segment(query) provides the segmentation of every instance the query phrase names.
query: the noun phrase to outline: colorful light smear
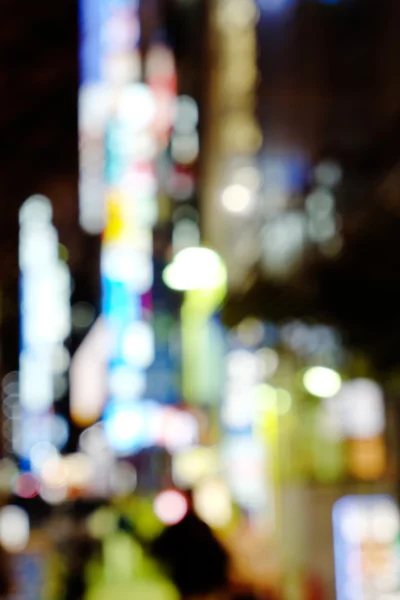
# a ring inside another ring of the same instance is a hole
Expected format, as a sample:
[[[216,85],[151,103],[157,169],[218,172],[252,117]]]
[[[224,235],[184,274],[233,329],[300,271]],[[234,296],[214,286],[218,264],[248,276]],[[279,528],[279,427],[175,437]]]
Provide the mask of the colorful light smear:
[[[25,467],[29,468],[31,448],[39,442],[51,442],[53,434],[53,403],[57,396],[54,368],[54,358],[63,353],[65,340],[71,331],[70,296],[70,277],[67,265],[58,258],[58,234],[52,223],[52,209],[50,201],[41,195],[29,197],[21,208],[19,214],[20,225],[19,246],[21,339],[20,347],[19,400],[20,417],[13,436],[14,451],[21,457]]]
[[[398,563],[400,523],[400,516],[397,504],[390,496],[371,495],[373,496],[352,496],[344,497],[337,502],[333,509],[333,522],[334,544],[336,587],[336,596],[338,600],[356,599],[365,600],[372,597],[381,600],[388,598],[397,598],[400,582]]]

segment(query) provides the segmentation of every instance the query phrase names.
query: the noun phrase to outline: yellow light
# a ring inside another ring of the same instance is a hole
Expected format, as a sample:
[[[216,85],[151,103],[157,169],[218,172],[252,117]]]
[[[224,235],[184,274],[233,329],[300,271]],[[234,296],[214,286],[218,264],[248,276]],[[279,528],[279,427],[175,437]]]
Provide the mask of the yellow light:
[[[322,398],[329,398],[335,396],[341,388],[342,384],[341,375],[332,369],[316,366],[318,367],[313,367],[307,370],[303,377],[303,383],[306,390],[313,395]]]
[[[172,467],[174,483],[182,488],[187,487],[191,487],[197,483],[202,479],[215,473],[219,466],[219,458],[215,448],[197,447],[184,451],[174,455]]]
[[[211,527],[220,528],[227,526],[233,517],[233,510],[231,496],[227,485],[222,481],[218,479],[213,479],[202,482],[194,491],[194,505],[196,512],[201,519]]]
[[[194,247],[184,249],[178,253],[171,264],[164,269],[163,275],[163,279],[166,285],[173,290],[184,291],[205,289],[203,290],[217,289],[225,284],[227,276],[225,265],[217,253],[207,248],[201,247]]]

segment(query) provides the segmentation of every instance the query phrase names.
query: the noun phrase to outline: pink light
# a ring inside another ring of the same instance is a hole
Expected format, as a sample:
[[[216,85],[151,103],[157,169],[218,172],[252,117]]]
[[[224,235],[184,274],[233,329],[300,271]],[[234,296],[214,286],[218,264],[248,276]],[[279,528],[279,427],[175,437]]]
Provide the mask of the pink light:
[[[175,525],[182,521],[186,515],[188,510],[188,503],[186,497],[181,493],[175,490],[167,490],[160,493],[155,499],[153,507],[155,514],[160,521],[166,525]]]
[[[22,498],[27,499],[31,499],[37,496],[39,492],[40,487],[38,481],[34,476],[29,473],[24,473],[19,476],[16,480],[14,486],[14,490],[15,494]]]

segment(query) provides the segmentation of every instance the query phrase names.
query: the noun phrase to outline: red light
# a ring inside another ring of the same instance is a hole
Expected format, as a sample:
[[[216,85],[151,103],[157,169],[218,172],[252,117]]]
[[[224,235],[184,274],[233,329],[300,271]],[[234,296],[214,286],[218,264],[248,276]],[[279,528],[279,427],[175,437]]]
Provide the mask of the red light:
[[[19,476],[16,480],[14,486],[14,490],[15,494],[22,498],[27,499],[31,499],[37,496],[39,492],[40,487],[38,482],[34,476],[29,473],[24,473]]]

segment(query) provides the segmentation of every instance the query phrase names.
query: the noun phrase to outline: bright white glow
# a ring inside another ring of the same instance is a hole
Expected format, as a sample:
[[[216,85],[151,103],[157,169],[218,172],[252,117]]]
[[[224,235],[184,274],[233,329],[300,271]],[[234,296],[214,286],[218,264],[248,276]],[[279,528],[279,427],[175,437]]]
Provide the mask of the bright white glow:
[[[52,444],[48,442],[39,442],[33,446],[30,452],[30,460],[32,469],[36,474],[40,474],[44,466],[49,460],[53,460],[58,458],[59,454],[57,448]]]
[[[383,499],[374,506],[371,517],[371,529],[373,538],[380,544],[392,544],[397,541],[400,531],[400,517],[398,508],[394,502],[388,498],[389,499]]]
[[[194,447],[174,454],[172,461],[173,480],[178,487],[185,488],[190,488],[204,478],[216,474],[219,468],[220,464],[218,452],[216,448],[206,447]]]
[[[198,126],[199,114],[198,107],[194,99],[188,96],[179,96],[176,101],[176,112],[174,130],[180,134],[185,134],[194,132]]]
[[[42,413],[48,410],[52,405],[54,397],[53,394],[53,379],[51,367],[51,360],[48,352],[44,355],[37,354],[27,351],[23,351],[20,356],[20,401],[22,406],[27,410],[33,413]]]
[[[129,126],[132,132],[138,132],[150,127],[154,120],[156,115],[156,103],[154,95],[150,88],[146,84],[136,83],[129,86],[125,86],[119,100],[117,111],[118,116],[121,121]]]
[[[240,214],[247,213],[254,207],[254,197],[251,191],[243,185],[239,184],[234,184],[227,187],[222,194],[222,205],[228,212]]]
[[[30,228],[33,228],[38,225],[51,224],[53,212],[51,202],[47,197],[37,194],[39,195],[34,195],[28,198],[21,207],[19,213],[19,223],[21,227],[26,226]]]
[[[53,226],[40,224],[35,228],[27,230],[21,229],[20,233],[19,248],[19,267],[24,270],[33,269],[36,271],[46,265],[53,266],[58,256],[58,238],[57,233]]]
[[[202,520],[210,526],[218,528],[227,526],[233,517],[232,501],[228,487],[224,482],[218,479],[212,479],[200,482],[194,491],[193,499],[195,511]]]
[[[174,525],[183,520],[187,513],[188,507],[187,501],[184,495],[178,491],[172,490],[168,490],[160,493],[155,499],[153,509],[155,514],[160,521],[166,525]]]
[[[153,268],[151,256],[144,253],[140,253],[126,247],[108,246],[102,249],[101,267],[104,275],[114,281],[119,281],[131,286],[138,294],[144,294],[152,287],[153,281]]]
[[[124,455],[129,454],[147,445],[148,441],[146,434],[146,425],[143,411],[143,407],[138,407],[134,405],[127,405],[116,409],[105,418],[104,427],[106,437],[111,448],[120,455]]]
[[[225,266],[218,254],[207,248],[200,247],[196,248],[187,248],[176,255],[173,261],[163,272],[163,279],[167,286],[175,290],[216,289],[225,284],[227,275]]]
[[[146,388],[146,378],[144,373],[131,369],[125,366],[121,366],[111,369],[109,376],[109,390],[110,396],[123,400],[127,400],[143,396]]]
[[[9,552],[16,553],[23,551],[27,546],[29,542],[30,532],[30,527],[28,514],[20,507],[10,505],[0,509],[0,542],[4,549]]]
[[[148,323],[144,322],[137,322],[130,325],[126,332],[123,347],[123,354],[126,361],[133,366],[134,366],[144,369],[148,368],[153,363],[155,355],[155,348],[154,331]]]
[[[346,437],[354,439],[369,439],[380,436],[385,431],[386,420],[383,393],[380,387],[376,382],[366,379],[358,379],[344,383],[338,395],[334,400],[338,405],[338,409],[341,415],[343,427]]]
[[[322,398],[329,398],[335,396],[340,390],[342,384],[341,375],[332,369],[321,367],[312,367],[306,371],[303,377],[303,383],[306,390],[313,395]]]
[[[341,525],[341,533],[346,541],[351,544],[359,544],[370,536],[368,534],[370,527],[370,519],[366,507],[361,505],[349,505],[345,513],[343,513]]]
[[[251,351],[243,350],[234,350],[229,353],[226,358],[226,368],[228,377],[251,384],[257,381],[260,377],[262,372],[261,370],[262,366],[259,357]]]

